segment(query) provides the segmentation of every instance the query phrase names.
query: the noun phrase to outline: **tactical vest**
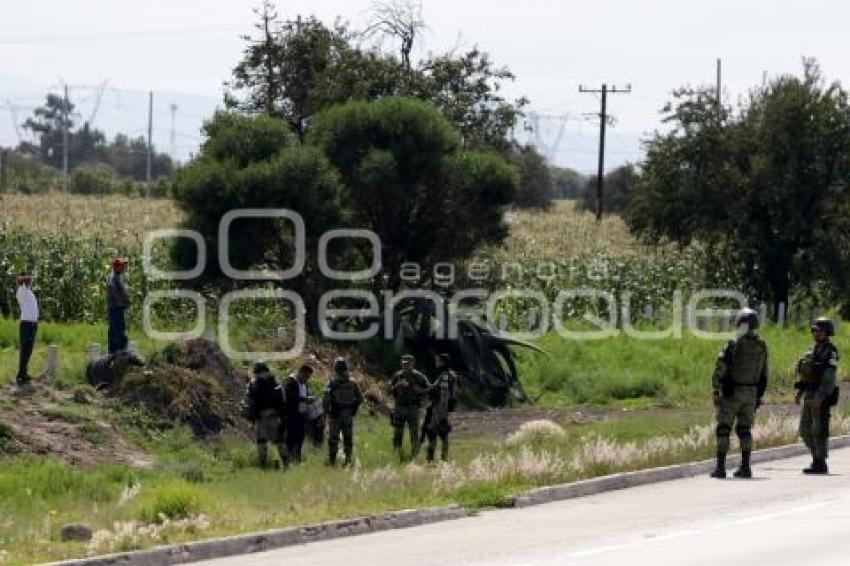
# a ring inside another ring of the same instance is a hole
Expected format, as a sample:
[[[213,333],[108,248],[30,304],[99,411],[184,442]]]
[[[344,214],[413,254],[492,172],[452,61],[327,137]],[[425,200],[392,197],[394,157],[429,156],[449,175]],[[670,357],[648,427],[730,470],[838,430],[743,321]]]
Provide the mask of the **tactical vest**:
[[[342,379],[336,378],[332,385],[332,394],[334,407],[339,410],[350,409],[356,406],[360,399],[357,386],[354,382],[349,379]]]
[[[824,372],[829,362],[830,356],[834,352],[837,356],[837,350],[831,342],[824,342],[816,344],[798,360],[797,367],[797,372],[804,389],[808,391],[816,391],[820,386]]]
[[[400,407],[418,407],[421,403],[421,394],[415,388],[416,384],[424,389],[427,385],[427,380],[423,374],[416,370],[409,371],[411,372],[401,371],[395,373],[392,380],[393,384],[400,380],[404,379],[408,381],[408,386],[392,389],[392,394],[396,401],[396,405]]]
[[[755,335],[747,334],[736,340],[734,347],[734,353],[729,372],[732,382],[737,385],[750,386],[757,386],[766,363],[767,351],[764,342]]]

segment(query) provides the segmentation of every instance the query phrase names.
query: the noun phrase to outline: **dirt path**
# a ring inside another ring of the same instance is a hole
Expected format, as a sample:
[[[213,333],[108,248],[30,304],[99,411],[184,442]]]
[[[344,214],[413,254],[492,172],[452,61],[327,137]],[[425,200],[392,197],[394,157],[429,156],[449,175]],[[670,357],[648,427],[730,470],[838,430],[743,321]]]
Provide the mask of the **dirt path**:
[[[87,466],[102,463],[121,463],[140,468],[151,468],[155,461],[153,457],[128,442],[120,433],[118,429],[104,418],[108,411],[99,399],[88,399],[86,403],[76,403],[71,393],[56,391],[43,383],[35,382],[31,391],[23,392],[13,385],[0,389],[0,399],[4,400],[0,408],[0,421],[14,428],[14,436],[3,444],[3,451],[14,454],[51,455],[75,465]]]

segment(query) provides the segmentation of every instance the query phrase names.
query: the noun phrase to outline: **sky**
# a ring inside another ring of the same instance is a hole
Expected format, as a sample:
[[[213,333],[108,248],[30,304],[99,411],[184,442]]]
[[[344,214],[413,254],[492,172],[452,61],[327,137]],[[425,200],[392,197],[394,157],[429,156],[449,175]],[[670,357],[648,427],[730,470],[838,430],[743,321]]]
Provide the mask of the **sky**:
[[[526,95],[530,100],[528,126],[537,126],[536,132],[528,135],[553,162],[589,173],[597,168],[599,96],[579,92],[579,85],[597,89],[603,82],[620,87],[632,86],[631,94],[609,95],[608,108],[615,121],[608,131],[606,169],[642,158],[642,140],[662,126],[659,111],[675,87],[714,84],[716,58],[723,60],[723,92],[729,102],[736,102],[767,75],[800,72],[802,56],[817,57],[827,77],[850,84],[850,61],[846,25],[850,18],[850,3],[839,0],[784,1],[749,0],[702,2],[686,0],[627,0],[495,2],[491,0],[421,0],[427,29],[417,48],[418,55],[476,46],[487,52],[496,63],[509,67],[519,78],[505,89],[511,97]],[[154,142],[160,150],[172,152],[182,161],[198,149],[201,122],[221,104],[223,87],[244,46],[239,36],[252,30],[256,0],[0,0],[0,147],[16,144],[15,120],[20,124],[50,89],[57,93],[63,83],[69,85],[70,97],[85,119],[92,115],[99,85],[106,84],[93,124],[111,135],[119,131],[142,136],[147,128],[147,91],[154,91]],[[339,18],[361,28],[369,20],[372,0],[278,0],[277,5],[282,17],[314,14],[329,23]],[[176,105],[173,128],[171,104]]]

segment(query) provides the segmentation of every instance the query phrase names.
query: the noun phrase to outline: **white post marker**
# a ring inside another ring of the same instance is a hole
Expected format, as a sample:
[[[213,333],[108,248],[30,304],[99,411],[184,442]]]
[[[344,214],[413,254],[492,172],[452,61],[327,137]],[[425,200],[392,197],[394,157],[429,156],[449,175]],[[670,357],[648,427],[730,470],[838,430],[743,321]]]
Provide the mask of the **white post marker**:
[[[138,346],[136,342],[131,340],[128,344],[127,349],[128,352],[133,355],[136,356],[138,355]]]
[[[52,344],[47,347],[46,375],[51,378],[55,378],[58,364],[58,345]]]
[[[102,352],[100,343],[94,342],[89,345],[88,352],[88,357],[90,362],[94,362],[100,358]]]

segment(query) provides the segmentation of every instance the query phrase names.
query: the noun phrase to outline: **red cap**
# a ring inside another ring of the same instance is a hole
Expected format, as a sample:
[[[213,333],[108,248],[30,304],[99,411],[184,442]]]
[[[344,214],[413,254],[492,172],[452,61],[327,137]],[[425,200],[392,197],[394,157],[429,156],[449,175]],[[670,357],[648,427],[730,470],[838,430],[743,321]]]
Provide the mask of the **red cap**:
[[[119,269],[127,265],[128,263],[127,259],[122,257],[117,257],[112,260],[112,268],[115,270]]]

